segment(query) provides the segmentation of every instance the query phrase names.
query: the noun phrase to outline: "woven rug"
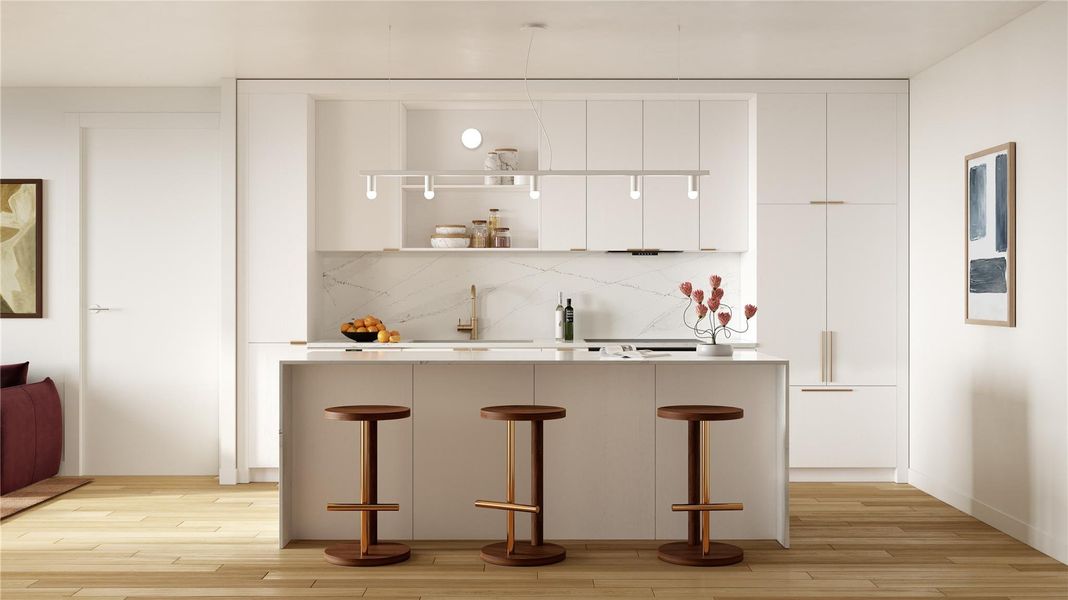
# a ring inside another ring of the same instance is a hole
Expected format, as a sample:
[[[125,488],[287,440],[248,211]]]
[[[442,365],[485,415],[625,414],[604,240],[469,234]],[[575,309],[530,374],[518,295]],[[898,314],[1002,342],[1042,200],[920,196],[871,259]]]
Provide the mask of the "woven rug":
[[[0,496],[0,519],[5,519],[22,511],[52,499],[91,482],[91,479],[76,477],[53,477]]]

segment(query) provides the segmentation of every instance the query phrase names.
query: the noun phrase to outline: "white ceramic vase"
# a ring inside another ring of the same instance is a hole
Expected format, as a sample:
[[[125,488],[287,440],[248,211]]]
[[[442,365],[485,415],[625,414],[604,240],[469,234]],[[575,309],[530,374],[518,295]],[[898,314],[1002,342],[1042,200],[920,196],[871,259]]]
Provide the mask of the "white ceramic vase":
[[[699,356],[712,357],[721,357],[730,356],[734,353],[732,345],[726,344],[700,343],[697,347],[697,353]]]

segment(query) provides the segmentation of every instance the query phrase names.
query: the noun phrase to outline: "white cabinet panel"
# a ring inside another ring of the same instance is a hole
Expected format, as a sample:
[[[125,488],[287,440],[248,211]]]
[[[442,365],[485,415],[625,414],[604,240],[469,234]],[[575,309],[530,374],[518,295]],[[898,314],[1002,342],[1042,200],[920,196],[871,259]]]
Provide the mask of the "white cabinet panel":
[[[749,180],[749,101],[701,101],[700,106],[700,168],[709,170],[710,174],[700,179],[700,248],[729,252],[744,252],[748,250]]]
[[[377,199],[371,200],[366,197],[366,178],[358,174],[363,169],[400,169],[399,150],[399,108],[397,103],[381,101],[318,101],[316,105],[316,248],[321,251],[379,251],[384,248],[400,248],[400,178],[377,178]]]
[[[850,204],[863,203],[896,204],[898,195],[898,174],[901,167],[898,163],[898,117],[897,94],[830,94],[827,98],[827,199],[835,201],[843,201]]]
[[[306,354],[307,346],[285,343],[245,343],[245,368],[242,389],[239,393],[244,398],[246,435],[246,467],[251,468],[278,468],[279,430],[279,361],[301,358]]]
[[[795,468],[887,468],[896,466],[896,387],[864,387],[831,389],[848,389],[852,391],[803,391],[809,388],[791,386],[790,400],[790,467]]]
[[[473,504],[476,499],[504,500],[506,492],[506,422],[480,419],[480,408],[486,405],[533,404],[533,365],[418,365],[414,367],[414,503],[416,507],[413,529],[415,539],[504,539],[507,519],[502,511],[475,508]],[[516,498],[522,503],[529,498],[530,460],[529,425],[520,422],[516,428]],[[529,518],[516,518],[516,532],[520,539],[529,539]]]
[[[791,382],[805,384],[821,383],[820,357],[822,332],[825,328],[826,304],[826,205],[763,205],[758,208],[758,235],[759,253],[757,290],[759,295],[759,340],[761,352],[790,359]]]
[[[654,455],[648,451],[654,445],[655,377],[653,366],[615,365],[536,365],[535,370],[535,404],[562,406],[568,411],[565,419],[544,422],[545,533],[546,539],[649,539],[654,537]]]
[[[896,383],[897,328],[894,324],[897,316],[897,226],[896,221],[897,207],[893,205],[866,205],[847,204],[827,206],[827,326],[831,339],[827,357],[829,380],[836,384],[861,385],[892,385]]]
[[[645,177],[643,183],[643,247],[670,250],[694,251],[699,249],[699,201],[687,198],[687,179],[680,177]],[[651,170],[668,169],[697,169],[699,162],[699,106],[697,101],[645,101],[644,106],[643,128],[644,132],[643,155],[643,168]]]
[[[540,221],[540,249],[562,251],[586,248],[586,180],[580,177],[546,177],[541,180]],[[540,170],[586,170],[586,101],[546,101],[541,104],[541,119],[548,136],[548,141],[544,133],[540,137],[538,158]]]
[[[761,204],[807,203],[826,199],[826,96],[822,94],[760,94],[757,99],[758,200]]]
[[[257,94],[239,96],[238,129],[240,238],[241,242],[240,260],[244,276],[239,282],[245,307],[246,340],[252,342],[284,342],[307,339],[308,304],[307,300],[308,276],[309,149],[311,102],[305,94]]]
[[[642,133],[642,101],[588,101],[587,106],[587,168],[593,170],[642,169]],[[587,247],[591,250],[621,250],[643,247],[642,227],[643,201],[629,198],[629,177],[589,177],[587,181]]]

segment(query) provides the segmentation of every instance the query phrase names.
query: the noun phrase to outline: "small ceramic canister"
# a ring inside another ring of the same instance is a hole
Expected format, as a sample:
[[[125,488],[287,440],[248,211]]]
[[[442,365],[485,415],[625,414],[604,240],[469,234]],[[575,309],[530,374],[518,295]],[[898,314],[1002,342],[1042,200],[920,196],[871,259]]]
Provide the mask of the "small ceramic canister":
[[[500,165],[500,169],[506,171],[517,171],[519,166],[518,150],[514,148],[498,148],[494,150],[498,156],[498,161]],[[514,176],[502,176],[499,183],[502,185],[515,185]]]
[[[483,164],[484,170],[489,171],[497,171],[501,170],[501,164],[499,156],[496,151],[488,152]],[[484,181],[485,185],[499,185],[500,183],[501,177],[497,176],[485,176]]]

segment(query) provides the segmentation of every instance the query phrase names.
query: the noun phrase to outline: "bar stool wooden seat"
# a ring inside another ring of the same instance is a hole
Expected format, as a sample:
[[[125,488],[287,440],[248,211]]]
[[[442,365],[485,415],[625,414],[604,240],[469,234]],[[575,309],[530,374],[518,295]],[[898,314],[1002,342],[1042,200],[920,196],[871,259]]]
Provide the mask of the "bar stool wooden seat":
[[[483,419],[507,421],[507,484],[505,501],[478,500],[474,503],[476,507],[507,511],[507,541],[485,545],[481,551],[481,558],[487,563],[505,566],[535,566],[555,563],[565,559],[566,548],[543,541],[543,421],[565,418],[567,409],[552,406],[518,405],[485,407],[480,410]],[[529,421],[531,425],[531,504],[515,503],[515,421]],[[515,512],[531,513],[531,538],[529,542],[516,541],[515,536]]]
[[[687,541],[663,544],[658,550],[658,557],[665,562],[690,566],[720,566],[733,564],[742,561],[744,557],[743,550],[735,545],[711,541],[709,532],[710,512],[743,510],[743,503],[712,503],[710,496],[709,467],[710,455],[710,427],[712,421],[743,419],[743,410],[735,407],[702,405],[680,405],[657,408],[657,416],[661,418],[686,421],[688,426],[688,495],[686,504],[673,504],[671,510],[688,512]]]
[[[399,511],[399,505],[394,503],[379,503],[377,496],[377,421],[409,418],[411,411],[408,407],[383,405],[353,405],[326,408],[324,412],[325,419],[345,421],[358,421],[362,423],[361,492],[361,503],[328,503],[327,511],[361,512],[361,530],[359,543],[340,543],[329,546],[323,551],[327,562],[343,566],[379,566],[405,561],[410,557],[410,550],[407,545],[399,543],[379,543],[377,528],[377,513],[381,511]]]

